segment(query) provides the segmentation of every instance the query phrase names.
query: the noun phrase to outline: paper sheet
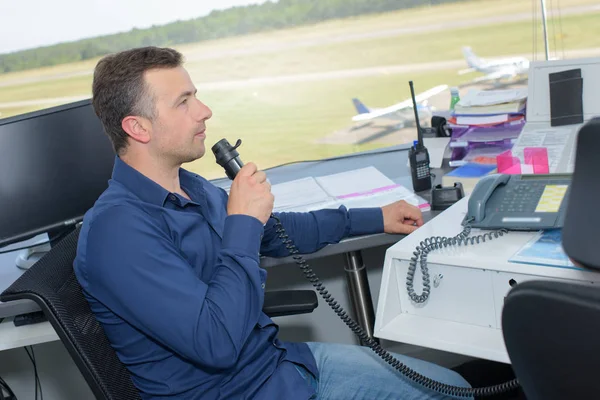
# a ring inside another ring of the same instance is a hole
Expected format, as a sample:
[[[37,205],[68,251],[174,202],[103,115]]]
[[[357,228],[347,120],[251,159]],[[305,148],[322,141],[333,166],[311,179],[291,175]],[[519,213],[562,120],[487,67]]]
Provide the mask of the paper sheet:
[[[565,253],[562,244],[561,229],[550,229],[552,230],[541,231],[531,240],[527,243],[515,254],[508,260],[511,262],[522,263],[555,267],[559,267],[581,269],[573,264]]]
[[[527,98],[527,88],[513,88],[515,89],[491,90],[480,90],[472,89],[468,91],[466,95],[461,98],[460,103],[461,106],[484,106],[493,105],[511,102],[520,101]]]
[[[428,151],[430,159],[430,168],[441,168],[442,166],[444,154],[450,140],[450,137],[438,137],[434,138],[424,138],[424,144]]]
[[[518,157],[524,164],[524,147],[543,147],[547,148],[549,169],[550,173],[556,173],[573,172],[573,161],[574,143],[577,129],[572,126],[567,127],[561,127],[530,129],[523,129],[517,141],[513,146],[512,151],[513,156]]]
[[[424,211],[430,209],[429,203],[422,204],[412,191],[402,186],[398,185],[385,191],[372,194],[372,195],[350,198],[340,200],[339,202],[349,209],[353,208],[374,207],[381,207],[400,200],[404,200],[409,203],[420,208]]]
[[[303,212],[326,208],[338,208],[341,204],[349,208],[380,207],[402,199],[418,207],[424,212],[430,209],[429,203],[406,188],[395,183],[373,166],[325,176],[304,178],[271,186],[275,199],[274,211]]]
[[[394,185],[394,182],[374,167],[368,167],[315,178],[319,185],[331,196],[337,198],[367,194],[373,191],[381,191]]]
[[[320,205],[334,200],[316,181],[313,177],[308,177],[271,186],[271,191],[275,197],[274,208],[279,211],[296,208],[300,206]]]

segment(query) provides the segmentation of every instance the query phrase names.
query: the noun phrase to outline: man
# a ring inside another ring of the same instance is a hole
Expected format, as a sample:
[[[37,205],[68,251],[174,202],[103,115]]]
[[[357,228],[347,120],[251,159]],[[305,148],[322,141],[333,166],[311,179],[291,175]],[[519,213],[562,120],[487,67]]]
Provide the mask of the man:
[[[174,50],[150,47],[126,51],[105,57],[96,66],[93,84],[93,105],[118,153],[109,187],[84,218],[74,269],[92,309],[144,399],[176,398],[181,399],[307,399],[348,398],[358,394],[363,398],[442,398],[401,377],[368,349],[352,346],[280,342],[277,337],[278,328],[262,311],[266,273],[259,265],[259,255],[282,256],[288,253],[277,236],[270,216],[274,200],[265,174],[252,163],[245,164],[232,183],[229,196],[203,178],[181,168],[181,164],[198,159],[205,154],[206,123],[213,113],[196,98],[196,90],[182,63],[182,56]],[[324,210],[308,213],[280,214],[281,221],[301,252],[312,252],[343,237],[376,232],[409,233],[424,223],[419,210],[402,201],[381,208]],[[467,383],[451,371],[404,357],[403,361],[431,378],[463,386]]]

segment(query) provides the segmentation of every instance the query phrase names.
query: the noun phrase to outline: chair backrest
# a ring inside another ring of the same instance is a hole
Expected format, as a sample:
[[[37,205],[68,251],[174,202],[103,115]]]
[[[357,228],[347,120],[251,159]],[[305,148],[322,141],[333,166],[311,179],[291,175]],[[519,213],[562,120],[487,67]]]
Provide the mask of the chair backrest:
[[[506,299],[502,316],[503,335],[512,366],[528,400],[590,399],[600,397],[600,380],[597,375],[600,370],[600,340],[596,340],[600,333],[600,291],[597,287],[551,281],[526,281],[519,284],[510,291]]]
[[[42,309],[89,385],[96,398],[111,400],[140,400],[140,394],[133,384],[129,372],[119,359],[110,344],[101,326],[95,318],[76,278],[73,268],[80,228],[77,228],[57,244],[53,248],[0,295],[2,301],[21,299],[29,299],[35,301]]]

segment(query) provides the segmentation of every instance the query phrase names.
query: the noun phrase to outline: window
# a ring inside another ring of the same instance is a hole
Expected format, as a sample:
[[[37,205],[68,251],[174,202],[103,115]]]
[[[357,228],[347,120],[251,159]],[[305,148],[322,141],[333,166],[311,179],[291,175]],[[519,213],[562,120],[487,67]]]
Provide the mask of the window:
[[[93,66],[104,53],[146,45],[173,46],[185,54],[187,67],[198,89],[198,97],[212,108],[214,116],[208,124],[207,149],[224,136],[232,143],[240,137],[243,141],[240,152],[244,161],[255,161],[261,169],[296,160],[316,159],[410,142],[416,138],[408,81],[414,81],[416,95],[437,88],[431,96],[418,103],[420,121],[427,126],[432,112],[447,110],[451,102],[448,87],[459,86],[462,91],[489,72],[477,71],[482,58],[498,60],[523,56],[527,61],[545,59],[540,0],[458,0],[277,0],[183,1],[174,8],[161,1],[98,1],[56,0],[47,2],[0,4],[0,118],[90,97]],[[600,54],[600,13],[594,0],[546,0],[550,57],[571,58]],[[209,150],[204,158],[185,167],[210,178],[224,176]],[[522,60],[507,62],[506,70],[524,70],[520,78],[527,79]],[[476,85],[508,84],[508,75]],[[396,105],[399,110],[386,113],[385,108]]]

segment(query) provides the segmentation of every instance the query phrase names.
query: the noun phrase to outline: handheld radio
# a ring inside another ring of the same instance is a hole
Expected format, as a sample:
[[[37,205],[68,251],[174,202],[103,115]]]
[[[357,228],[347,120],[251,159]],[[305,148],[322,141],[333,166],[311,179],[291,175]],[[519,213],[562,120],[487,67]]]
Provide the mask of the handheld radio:
[[[423,141],[423,132],[420,125],[416,101],[414,93],[413,82],[409,81],[415,119],[418,140],[409,151],[409,158],[411,173],[413,188],[414,192],[418,192],[431,189],[430,161],[428,151],[425,147]]]
[[[381,358],[401,374],[415,382],[440,393],[461,397],[488,396],[513,390],[518,386],[516,379],[507,383],[483,388],[472,388],[458,387],[433,380],[410,368],[398,360],[386,350],[374,339],[368,336],[362,328],[349,315],[333,297],[309,266],[287,233],[278,216],[272,213],[270,217],[275,221],[276,233],[285,246],[304,275],[325,301],[356,336]],[[236,148],[240,146],[242,140],[237,141],[234,147],[226,139],[222,139],[211,148],[218,164],[224,168],[229,179],[233,180],[243,165]],[[427,150],[423,148],[426,154]]]

